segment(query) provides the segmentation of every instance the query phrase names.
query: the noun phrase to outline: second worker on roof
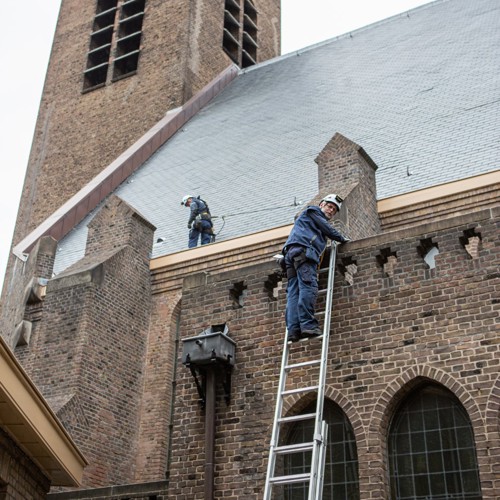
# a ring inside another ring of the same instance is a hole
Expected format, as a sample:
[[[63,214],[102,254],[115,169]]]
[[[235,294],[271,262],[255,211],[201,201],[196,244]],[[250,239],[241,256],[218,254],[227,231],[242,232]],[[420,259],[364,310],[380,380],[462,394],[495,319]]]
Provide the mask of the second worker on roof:
[[[199,237],[201,240],[201,245],[204,245],[214,241],[213,225],[209,208],[206,202],[199,197],[201,196],[185,195],[182,199],[181,204],[191,209],[187,225],[190,230],[189,234],[188,245],[189,248],[193,248],[197,246]]]

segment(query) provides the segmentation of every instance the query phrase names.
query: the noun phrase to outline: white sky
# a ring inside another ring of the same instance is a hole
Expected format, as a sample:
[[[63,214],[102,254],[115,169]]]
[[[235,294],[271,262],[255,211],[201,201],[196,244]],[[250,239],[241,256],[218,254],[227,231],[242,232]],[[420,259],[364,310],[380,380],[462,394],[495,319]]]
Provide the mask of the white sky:
[[[0,150],[3,154],[2,169],[2,180],[0,184],[0,288],[3,281],[19,202],[44,80],[59,8],[61,0],[17,0],[6,2],[2,9],[3,25],[0,34],[0,46],[4,47],[0,83]],[[282,0],[282,54],[287,53],[347,32],[429,2],[428,0]]]

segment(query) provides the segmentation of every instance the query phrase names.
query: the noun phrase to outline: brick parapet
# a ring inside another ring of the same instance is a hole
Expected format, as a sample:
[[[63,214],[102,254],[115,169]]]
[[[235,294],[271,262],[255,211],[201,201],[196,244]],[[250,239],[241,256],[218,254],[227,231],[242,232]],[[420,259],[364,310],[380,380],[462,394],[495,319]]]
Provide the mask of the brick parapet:
[[[489,209],[493,209],[499,206],[500,202],[500,184],[496,183],[469,191],[464,191],[421,202],[414,203],[390,210],[381,211],[380,215],[382,228],[384,232],[391,231],[422,224],[426,221],[436,221],[436,219],[443,219],[469,215],[475,212],[480,212]]]
[[[214,272],[237,269],[265,261],[272,262],[273,256],[280,252],[287,237],[261,241],[243,248],[239,247],[232,248],[228,251],[218,252],[208,256],[202,255],[194,259],[190,259],[186,251],[186,260],[181,259],[175,264],[153,270],[152,275],[153,282],[152,285],[154,294],[163,293],[166,291],[177,290],[182,288],[184,277],[206,271]]]
[[[216,252],[209,256],[201,255],[197,258],[191,260],[187,251],[185,260],[181,258],[172,265],[157,267],[152,271],[152,287],[155,294],[173,290],[180,290],[184,277],[204,271],[215,272],[243,268],[250,265],[267,261],[272,261],[272,256],[280,252],[286,240],[286,236],[268,241],[264,239],[260,242],[244,248],[238,247],[225,252],[218,253]],[[388,244],[396,240],[404,240],[409,238],[424,237],[428,234],[437,231],[441,231],[462,225],[480,223],[498,216],[500,210],[491,208],[477,212],[418,225],[393,231],[384,232],[380,234],[350,242],[340,247],[341,254],[349,255],[360,252],[369,247]]]

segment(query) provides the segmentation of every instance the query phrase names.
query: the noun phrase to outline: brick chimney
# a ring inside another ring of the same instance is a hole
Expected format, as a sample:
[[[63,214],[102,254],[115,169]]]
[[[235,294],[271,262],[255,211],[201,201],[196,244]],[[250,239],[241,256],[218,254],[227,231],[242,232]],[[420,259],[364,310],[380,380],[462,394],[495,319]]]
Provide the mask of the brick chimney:
[[[314,201],[318,202],[325,194],[334,193],[339,195],[345,200],[340,212],[336,217],[337,225],[340,230],[354,240],[369,237],[380,233],[380,222],[377,208],[375,174],[377,166],[365,151],[358,145],[337,132],[320,153],[315,160],[318,165],[319,195]]]

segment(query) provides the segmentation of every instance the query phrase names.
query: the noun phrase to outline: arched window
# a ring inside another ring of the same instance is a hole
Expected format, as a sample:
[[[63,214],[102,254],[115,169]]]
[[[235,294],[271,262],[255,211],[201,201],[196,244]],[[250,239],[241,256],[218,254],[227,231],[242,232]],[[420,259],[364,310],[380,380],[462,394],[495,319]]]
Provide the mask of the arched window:
[[[391,494],[391,499],[398,500],[413,499],[443,500],[456,499],[482,499],[481,495],[473,432],[468,415],[456,397],[450,392],[438,386],[429,384],[410,395],[402,404],[396,414],[389,432],[389,451]]]
[[[323,493],[322,500],[359,500],[358,461],[354,433],[351,425],[344,413],[338,406],[325,399],[323,415],[324,419],[328,424],[328,433]],[[286,475],[304,473],[310,471],[311,457],[311,452],[304,452],[286,456],[284,466]],[[293,444],[311,441],[314,427],[314,420],[308,420],[295,423],[288,434],[287,444]],[[284,490],[284,500],[307,500],[308,488],[307,484],[300,483],[286,486]],[[303,413],[315,413],[315,402],[305,409]]]

